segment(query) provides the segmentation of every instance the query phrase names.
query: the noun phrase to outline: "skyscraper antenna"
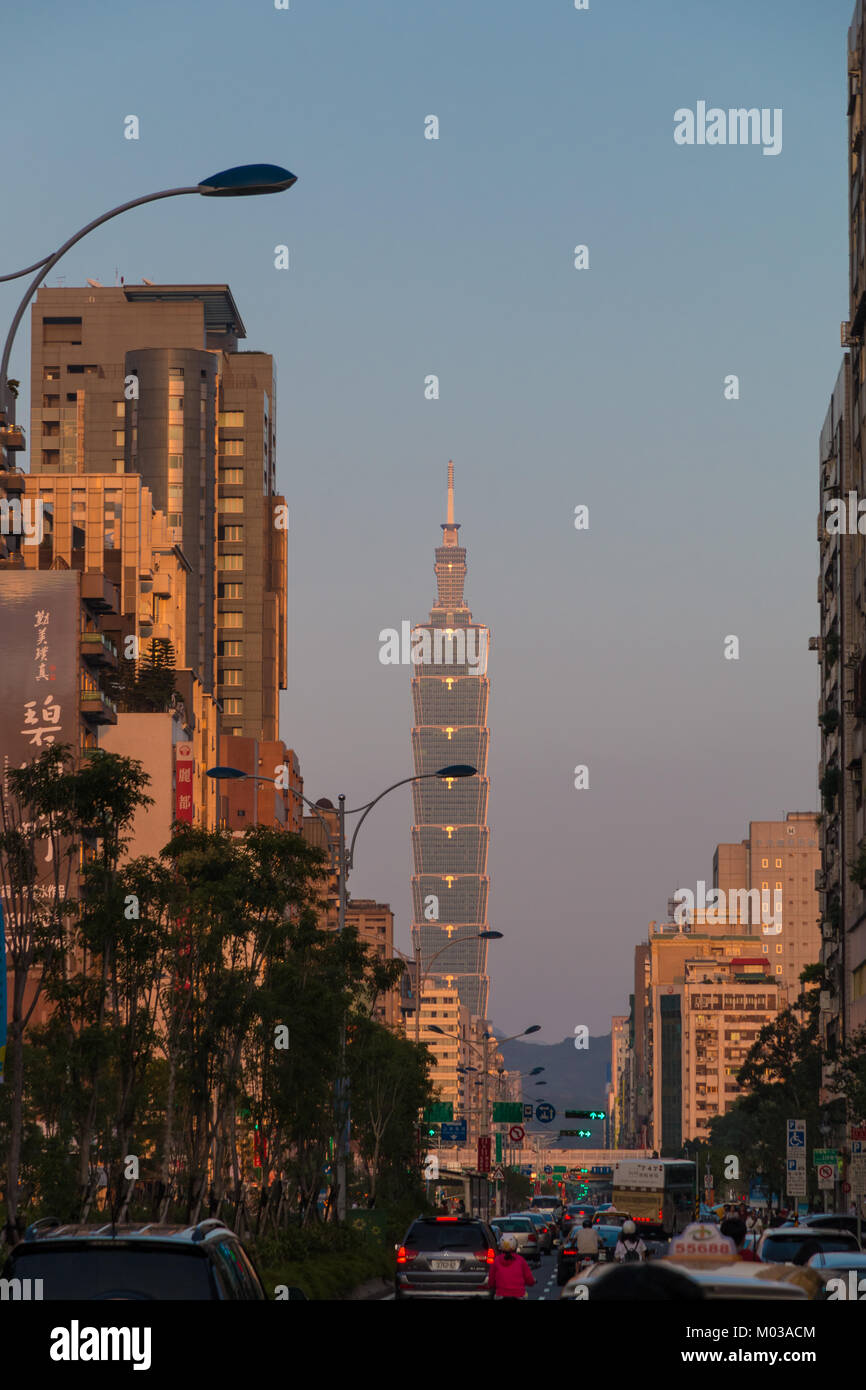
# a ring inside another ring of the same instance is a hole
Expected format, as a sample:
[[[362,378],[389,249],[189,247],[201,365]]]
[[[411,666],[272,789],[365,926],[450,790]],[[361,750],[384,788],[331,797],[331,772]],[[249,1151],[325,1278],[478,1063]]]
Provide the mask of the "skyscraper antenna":
[[[449,461],[448,466],[448,489],[447,512],[447,524],[454,525],[454,468],[453,461]]]

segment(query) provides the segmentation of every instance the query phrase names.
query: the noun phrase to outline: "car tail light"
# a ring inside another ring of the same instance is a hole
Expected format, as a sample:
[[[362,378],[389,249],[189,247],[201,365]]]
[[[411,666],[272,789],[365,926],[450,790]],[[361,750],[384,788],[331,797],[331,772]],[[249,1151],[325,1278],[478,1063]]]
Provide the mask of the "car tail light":
[[[578,1252],[574,1249],[567,1249],[563,1252],[565,1256],[575,1256]]]
[[[437,1223],[452,1223],[457,1222],[459,1218],[455,1216],[440,1216],[435,1218]]]
[[[475,1252],[475,1258],[480,1261],[490,1265],[494,1263],[496,1256],[496,1252],[493,1247],[489,1247],[485,1250],[480,1250]]]
[[[396,1260],[396,1264],[404,1264],[415,1259],[418,1253],[416,1250],[407,1249],[406,1247],[400,1246],[397,1253]]]
[[[529,1243],[537,1243],[537,1236],[535,1233],[531,1233],[529,1237]]]

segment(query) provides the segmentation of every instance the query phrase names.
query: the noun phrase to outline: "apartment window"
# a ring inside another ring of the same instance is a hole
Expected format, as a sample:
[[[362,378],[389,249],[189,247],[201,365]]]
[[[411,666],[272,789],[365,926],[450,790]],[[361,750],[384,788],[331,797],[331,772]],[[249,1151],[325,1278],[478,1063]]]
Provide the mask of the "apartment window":
[[[114,442],[115,446],[123,446],[125,441],[125,430],[116,430],[114,433]]]
[[[235,571],[243,569],[243,556],[239,554],[222,554],[218,556],[218,569],[223,570]]]
[[[184,396],[173,396],[169,395],[169,410],[171,411],[182,412],[184,407]]]
[[[178,424],[170,424],[168,428],[168,437],[170,443],[183,443],[183,426]]]
[[[220,497],[218,504],[218,509],[220,512],[233,513],[242,513],[244,509],[244,501],[242,497]],[[224,539],[228,539],[227,535]]]
[[[182,527],[182,514],[177,513],[173,513],[168,515],[167,523],[170,528],[181,529]]]
[[[777,954],[781,954],[783,949],[782,945],[778,944],[777,944],[775,949]]]
[[[183,488],[181,484],[170,484],[168,488],[169,507],[182,505],[183,492]]]
[[[242,683],[242,670],[239,668],[229,668],[223,670],[221,677],[221,683],[228,686],[240,686]]]
[[[767,868],[768,866],[768,859],[766,858],[762,858],[761,863],[762,868]]]
[[[767,881],[763,881],[761,886],[763,891],[769,891],[769,885]]]
[[[43,407],[48,409],[59,408],[60,402],[60,395],[51,395],[43,394]]]
[[[220,440],[219,449],[220,454],[230,456],[242,456],[244,453],[244,440]]]
[[[243,483],[244,477],[242,468],[222,468],[220,471],[220,483],[227,485],[238,485]]]
[[[243,525],[227,525],[219,528],[219,539],[228,542],[239,542],[243,540]]]
[[[171,454],[169,456],[169,472],[183,472],[183,455]]]
[[[240,582],[226,582],[218,585],[218,597],[221,599],[241,599],[243,596],[243,584]]]
[[[184,374],[184,368],[171,367],[168,372],[169,378],[183,378]]]
[[[244,423],[244,411],[225,411],[219,412],[218,421],[219,428],[236,428],[243,427]]]
[[[776,965],[776,974],[779,975],[783,973],[783,968],[781,964]]]
[[[226,657],[230,656],[235,657],[241,657],[243,654],[243,641],[239,639],[223,641],[219,643],[219,655]]]
[[[98,372],[98,366],[95,364],[68,364],[66,369],[68,374],[79,374],[96,375]]]
[[[779,868],[782,867],[782,862],[781,858],[776,858],[775,863],[775,867]]]
[[[58,364],[57,366],[44,366],[43,371],[43,380],[50,381],[55,381],[60,379],[60,368]]]
[[[241,715],[243,712],[243,702],[242,698],[228,698],[223,701],[223,709],[225,714],[229,715]]]
[[[243,624],[243,614],[240,612],[224,612],[219,615],[218,622],[221,627],[230,628],[242,628]]]

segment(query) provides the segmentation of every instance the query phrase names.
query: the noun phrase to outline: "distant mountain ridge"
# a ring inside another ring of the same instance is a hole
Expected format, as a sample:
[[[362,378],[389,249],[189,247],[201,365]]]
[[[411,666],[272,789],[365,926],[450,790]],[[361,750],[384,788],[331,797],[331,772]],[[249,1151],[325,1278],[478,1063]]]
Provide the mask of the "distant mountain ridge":
[[[523,1100],[535,1104],[546,1101],[556,1109],[556,1117],[552,1123],[526,1122],[527,1132],[557,1134],[560,1128],[591,1128],[594,1137],[588,1140],[564,1139],[562,1147],[604,1148],[605,1127],[602,1121],[565,1120],[565,1108],[607,1111],[606,1087],[610,1072],[610,1034],[590,1038],[586,1049],[575,1049],[575,1037],[566,1037],[560,1043],[548,1044],[519,1040],[504,1043],[500,1048],[507,1070],[528,1073],[533,1067],[542,1066],[546,1069],[536,1078],[523,1075]],[[504,1033],[494,1026],[492,1030],[496,1037]],[[545,1086],[537,1086],[535,1081],[545,1081]]]

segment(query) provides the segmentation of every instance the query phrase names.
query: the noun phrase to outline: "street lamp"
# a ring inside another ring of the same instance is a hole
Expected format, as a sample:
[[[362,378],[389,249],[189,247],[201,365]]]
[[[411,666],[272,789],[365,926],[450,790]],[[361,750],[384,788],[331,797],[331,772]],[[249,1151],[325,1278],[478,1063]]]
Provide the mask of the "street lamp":
[[[477,769],[469,764],[457,764],[444,767],[435,772],[414,775],[400,780],[387,787],[368,803],[351,810],[345,808],[345,794],[339,794],[338,829],[336,852],[336,870],[338,878],[338,932],[344,931],[348,898],[347,885],[348,876],[354,865],[354,849],[360,827],[372,808],[386,795],[400,786],[430,777],[446,780],[475,776]],[[337,1212],[339,1221],[345,1219],[347,1207],[347,1187],[346,1176],[350,1139],[349,1090],[345,1067],[346,1030],[344,1020],[341,1027],[341,1080],[337,1086],[338,1109],[343,1110],[343,1123],[338,1132],[337,1157]],[[256,774],[248,774],[234,767],[218,766],[207,770],[206,774],[216,780],[234,780],[249,778],[271,782],[273,779]],[[330,829],[319,808],[296,789],[291,789],[324,823],[331,852],[332,872],[335,867],[335,845]],[[362,813],[353,833],[350,845],[346,846],[346,816]]]
[[[68,250],[95,228],[124,212],[147,203],[165,198],[189,194],[216,197],[253,196],[279,192],[292,187],[297,180],[296,176],[280,166],[265,164],[253,164],[233,167],[210,176],[197,184],[164,190],[137,198],[109,210],[79,230],[55,252],[21,270],[0,277],[0,282],[16,279],[34,270],[36,274],[24,294],[13,319],[5,341],[0,368],[0,409],[10,411],[10,423],[14,416],[14,398],[8,388],[8,364],[15,335],[26,308],[39,284]]]

